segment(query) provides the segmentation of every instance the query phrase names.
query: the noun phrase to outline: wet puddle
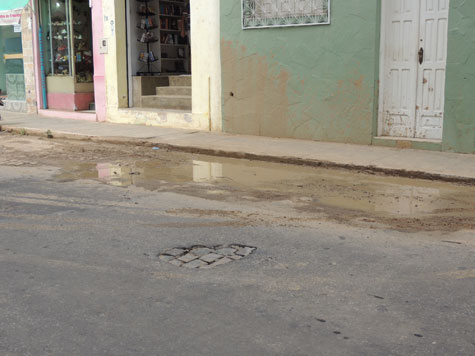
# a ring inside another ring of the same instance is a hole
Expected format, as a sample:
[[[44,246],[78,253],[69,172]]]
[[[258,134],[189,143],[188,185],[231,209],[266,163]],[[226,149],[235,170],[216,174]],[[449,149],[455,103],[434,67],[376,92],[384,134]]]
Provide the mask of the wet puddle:
[[[271,212],[281,214],[283,218],[314,221],[325,218],[344,223],[377,227],[383,224],[404,231],[431,230],[453,231],[463,229],[475,229],[475,186],[470,186],[418,179],[392,177],[346,170],[320,168],[183,153],[147,147],[41,139],[29,137],[9,136],[2,138],[0,145],[0,165],[22,166],[52,166],[60,168],[60,173],[53,178],[57,181],[62,182],[88,179],[119,187],[136,186],[150,191],[171,192],[218,201],[233,202],[240,201],[252,204],[261,216]]]
[[[296,208],[311,212],[313,208],[339,209],[370,214],[409,218],[422,217],[433,214],[475,221],[475,187],[424,180],[373,175],[341,170],[326,169],[246,160],[174,153],[169,153],[168,157],[140,161],[105,163],[70,163],[57,178],[60,182],[82,179],[95,179],[111,185],[125,187],[132,185],[150,190],[167,190],[166,186],[172,184],[181,186],[206,187],[207,198],[214,199],[224,195],[235,200],[244,197],[249,197],[259,200],[292,200]]]

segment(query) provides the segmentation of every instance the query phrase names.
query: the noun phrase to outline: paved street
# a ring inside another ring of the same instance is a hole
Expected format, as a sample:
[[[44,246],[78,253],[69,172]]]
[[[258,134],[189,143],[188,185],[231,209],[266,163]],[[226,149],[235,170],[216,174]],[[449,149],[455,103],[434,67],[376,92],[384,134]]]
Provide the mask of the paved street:
[[[475,186],[306,167],[203,156],[143,147],[41,139],[0,133],[0,355],[214,355],[218,356],[251,355],[475,355]]]

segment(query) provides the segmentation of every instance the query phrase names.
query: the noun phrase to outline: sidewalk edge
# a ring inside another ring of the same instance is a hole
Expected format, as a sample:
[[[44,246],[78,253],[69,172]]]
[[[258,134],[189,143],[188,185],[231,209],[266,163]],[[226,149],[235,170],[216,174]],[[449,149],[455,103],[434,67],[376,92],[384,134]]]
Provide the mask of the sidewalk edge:
[[[323,168],[341,169],[373,174],[381,174],[391,176],[429,180],[434,180],[475,186],[475,178],[469,177],[448,175],[419,171],[378,167],[373,165],[366,165],[368,166],[340,163],[315,159],[308,159],[284,156],[276,156],[237,151],[204,148],[200,147],[153,142],[143,138],[113,137],[104,136],[100,137],[87,135],[57,131],[52,131],[53,138],[114,144],[124,144],[148,147],[159,147],[181,152],[201,154],[223,157],[271,162]],[[0,125],[0,132],[4,131],[17,134],[47,137],[45,130],[38,129],[19,127],[8,125]]]

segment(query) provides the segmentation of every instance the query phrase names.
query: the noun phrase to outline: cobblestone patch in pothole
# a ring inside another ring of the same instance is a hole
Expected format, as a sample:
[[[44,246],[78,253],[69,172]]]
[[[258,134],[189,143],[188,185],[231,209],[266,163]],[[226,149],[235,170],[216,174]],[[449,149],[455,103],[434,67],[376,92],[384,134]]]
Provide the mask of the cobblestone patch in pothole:
[[[252,254],[256,249],[256,247],[234,244],[222,245],[209,247],[207,246],[198,245],[190,247],[180,247],[169,249],[158,255],[159,259],[170,263],[176,266],[197,269],[211,268],[239,260]]]

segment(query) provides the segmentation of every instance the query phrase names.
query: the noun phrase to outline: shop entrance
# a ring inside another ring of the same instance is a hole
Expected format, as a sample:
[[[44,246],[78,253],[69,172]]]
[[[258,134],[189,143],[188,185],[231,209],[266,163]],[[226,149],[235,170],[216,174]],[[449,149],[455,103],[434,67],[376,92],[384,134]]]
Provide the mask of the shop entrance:
[[[191,57],[190,0],[127,0],[126,5],[127,22],[129,98],[129,107],[184,111],[191,112]]]
[[[92,22],[90,0],[40,0],[40,20],[41,38],[43,51],[41,60],[42,64],[42,72],[45,77],[44,82],[47,100],[47,108],[59,110],[93,112],[95,111],[93,78],[94,74],[93,51]]]

